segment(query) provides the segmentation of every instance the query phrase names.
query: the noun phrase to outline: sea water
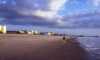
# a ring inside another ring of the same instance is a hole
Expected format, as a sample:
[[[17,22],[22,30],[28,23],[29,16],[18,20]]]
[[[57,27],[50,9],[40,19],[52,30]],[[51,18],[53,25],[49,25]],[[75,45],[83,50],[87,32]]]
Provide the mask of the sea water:
[[[67,34],[72,35],[78,35],[91,36],[99,36],[99,37],[79,37],[79,40],[78,40],[83,47],[86,51],[88,55],[88,60],[100,60],[100,34],[100,29],[65,29],[67,33]]]
[[[81,39],[80,37],[78,41],[82,44],[80,45],[83,45],[85,50],[87,51],[89,60],[100,60],[100,37],[81,37]]]

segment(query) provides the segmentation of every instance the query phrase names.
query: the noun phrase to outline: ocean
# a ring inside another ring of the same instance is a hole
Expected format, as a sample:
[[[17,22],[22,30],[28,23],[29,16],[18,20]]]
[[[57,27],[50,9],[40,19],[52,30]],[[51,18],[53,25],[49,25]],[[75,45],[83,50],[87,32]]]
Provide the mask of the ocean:
[[[88,60],[100,60],[100,34],[100,29],[65,29],[66,33],[69,35],[78,35],[91,36],[99,36],[99,37],[79,37],[79,40],[78,40],[83,48],[85,49],[88,54]]]
[[[87,51],[88,55],[88,59],[91,60],[100,60],[100,37],[81,37],[81,39],[80,37],[78,41],[82,44],[80,45],[84,47],[83,48]]]

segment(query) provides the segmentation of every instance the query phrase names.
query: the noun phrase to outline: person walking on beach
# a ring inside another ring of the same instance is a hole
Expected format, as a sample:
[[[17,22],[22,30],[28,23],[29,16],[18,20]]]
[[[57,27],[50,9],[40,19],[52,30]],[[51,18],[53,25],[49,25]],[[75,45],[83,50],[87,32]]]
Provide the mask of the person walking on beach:
[[[64,41],[66,39],[64,35],[63,38]]]
[[[66,42],[66,37],[64,35],[62,38],[64,45]]]

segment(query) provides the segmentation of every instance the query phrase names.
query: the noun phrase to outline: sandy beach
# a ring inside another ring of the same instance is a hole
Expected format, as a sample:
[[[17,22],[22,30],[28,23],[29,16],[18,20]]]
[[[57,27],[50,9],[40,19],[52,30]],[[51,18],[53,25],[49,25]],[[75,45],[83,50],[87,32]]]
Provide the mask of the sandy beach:
[[[83,48],[82,48],[78,42],[74,42],[69,40],[66,41],[66,43],[63,43],[62,38],[61,36],[50,36],[50,37],[42,35],[35,35],[19,34],[0,34],[0,60],[87,60],[86,56],[87,54]]]

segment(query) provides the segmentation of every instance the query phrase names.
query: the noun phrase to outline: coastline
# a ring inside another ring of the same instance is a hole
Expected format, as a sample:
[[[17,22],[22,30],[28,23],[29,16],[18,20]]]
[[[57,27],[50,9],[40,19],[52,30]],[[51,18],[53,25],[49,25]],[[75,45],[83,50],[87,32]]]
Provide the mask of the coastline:
[[[0,60],[86,60],[87,58],[87,54],[85,50],[80,46],[79,42],[75,42],[68,40],[66,40],[66,43],[63,43],[62,38],[62,36],[52,36],[48,37],[43,35],[34,35],[18,34],[0,34]]]

